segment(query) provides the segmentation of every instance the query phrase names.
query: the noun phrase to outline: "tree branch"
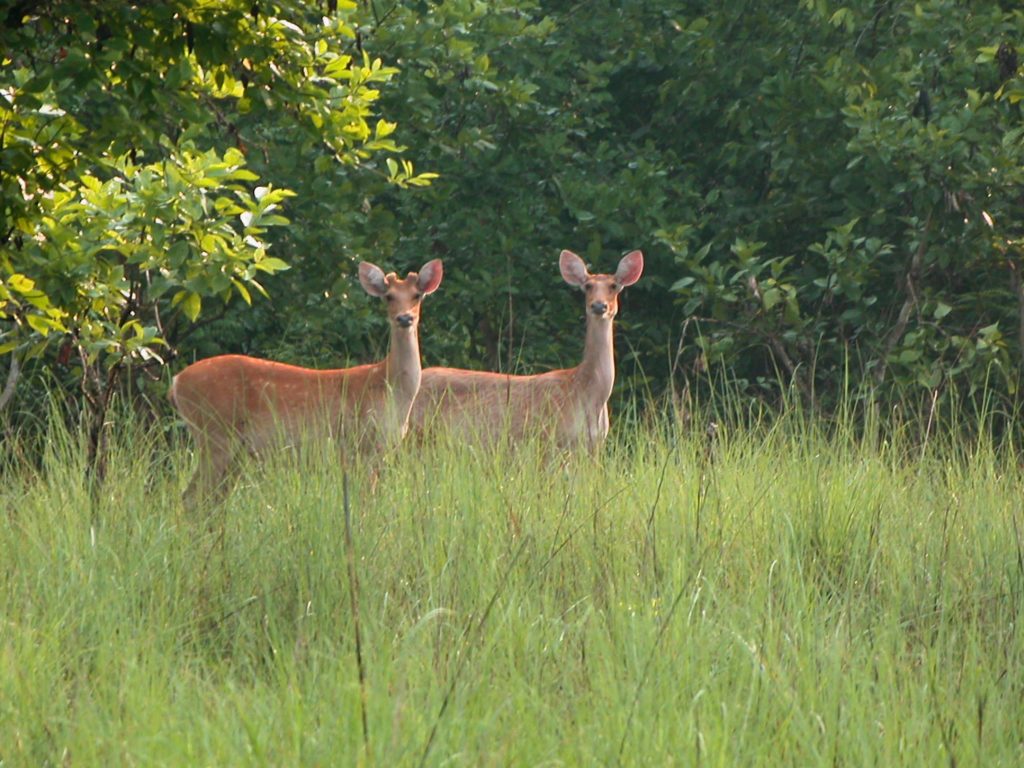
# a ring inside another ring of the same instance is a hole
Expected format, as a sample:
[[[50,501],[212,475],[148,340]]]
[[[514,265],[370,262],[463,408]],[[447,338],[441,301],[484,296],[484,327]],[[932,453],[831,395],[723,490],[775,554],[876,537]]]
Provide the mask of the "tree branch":
[[[904,290],[906,297],[898,315],[897,322],[886,338],[883,347],[880,363],[875,375],[876,383],[881,385],[887,372],[889,356],[906,331],[910,316],[917,301],[915,282],[920,274],[923,258],[927,250],[927,243],[933,219],[930,212],[923,228],[918,246],[912,258],[904,279]]]
[[[798,366],[793,362],[783,341],[772,329],[767,327],[759,328],[754,329],[765,337],[775,358],[780,361],[788,374],[792,383],[796,385],[801,394],[805,397],[807,402],[812,402],[812,391],[810,387],[799,374]],[[747,285],[752,297],[759,306],[763,306],[763,300],[757,279],[752,274],[747,281]]]
[[[20,363],[15,353],[10,354],[11,361],[6,383],[2,392],[0,392],[0,413],[5,409],[13,397],[14,393],[20,374]]]
[[[1007,261],[1010,272],[1012,290],[1017,299],[1018,309],[1018,339],[1019,349],[1024,356],[1024,285],[1021,278],[1020,267],[1016,261],[1011,258]]]

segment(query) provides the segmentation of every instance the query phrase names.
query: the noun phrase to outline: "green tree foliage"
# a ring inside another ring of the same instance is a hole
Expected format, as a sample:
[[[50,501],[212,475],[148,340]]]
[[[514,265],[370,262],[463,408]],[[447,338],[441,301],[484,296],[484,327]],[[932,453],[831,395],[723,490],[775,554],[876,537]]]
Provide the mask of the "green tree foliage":
[[[874,384],[920,386],[934,392],[954,380],[973,388],[985,381],[993,366],[1004,374],[1005,392],[1014,391],[1020,348],[1002,335],[1018,327],[1020,228],[1014,209],[1019,209],[1024,151],[1019,105],[1023,85],[1013,46],[1024,18],[993,3],[939,3],[801,3],[801,13],[777,18],[770,35],[761,35],[759,58],[742,57],[739,46],[679,41],[694,70],[675,84],[685,93],[715,83],[719,100],[694,106],[700,121],[684,134],[703,136],[702,199],[696,226],[670,245],[684,274],[675,284],[687,310],[705,318],[700,346],[704,359],[737,363],[752,378],[765,373],[756,350],[805,389],[835,390],[848,359],[855,374]],[[764,18],[737,15],[726,37],[721,14],[711,16],[700,38],[752,40]]]

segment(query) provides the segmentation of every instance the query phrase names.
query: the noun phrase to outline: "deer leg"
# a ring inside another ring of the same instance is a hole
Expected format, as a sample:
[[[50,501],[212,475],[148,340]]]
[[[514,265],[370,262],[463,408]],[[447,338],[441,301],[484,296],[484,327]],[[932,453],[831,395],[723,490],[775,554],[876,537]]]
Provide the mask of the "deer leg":
[[[193,435],[196,445],[197,466],[183,497],[186,507],[193,508],[213,507],[220,504],[232,486],[238,469],[237,455],[239,450],[237,444],[226,435],[217,435],[195,431]]]

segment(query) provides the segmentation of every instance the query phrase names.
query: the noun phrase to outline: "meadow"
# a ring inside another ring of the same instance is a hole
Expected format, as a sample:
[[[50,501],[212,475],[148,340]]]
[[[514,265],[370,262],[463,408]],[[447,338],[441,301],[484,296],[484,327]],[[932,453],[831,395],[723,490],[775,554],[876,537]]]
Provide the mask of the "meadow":
[[[211,513],[182,507],[191,460],[185,435],[129,425],[113,435],[104,485],[90,488],[82,440],[56,425],[41,458],[9,442],[0,477],[0,765],[415,765],[1014,766],[1024,763],[1024,474],[1014,445],[985,436],[964,438],[955,424],[922,430],[850,413],[826,424],[793,411],[772,419],[719,413],[713,440],[704,428],[707,418],[622,421],[600,455],[559,462],[541,444],[490,453],[459,443],[404,444],[371,492],[358,465],[341,472],[329,446],[249,467],[221,509]]]

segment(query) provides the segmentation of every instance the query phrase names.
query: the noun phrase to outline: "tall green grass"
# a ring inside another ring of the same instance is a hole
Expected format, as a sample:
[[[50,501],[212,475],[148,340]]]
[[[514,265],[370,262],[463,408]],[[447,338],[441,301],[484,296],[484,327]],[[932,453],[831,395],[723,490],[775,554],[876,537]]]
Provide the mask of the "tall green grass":
[[[372,492],[360,466],[350,466],[351,549],[346,546],[342,473],[329,446],[250,467],[220,510],[184,509],[178,497],[190,470],[185,436],[174,445],[129,423],[112,439],[105,483],[90,488],[81,440],[56,425],[39,462],[10,458],[0,473],[0,765],[288,765],[1020,765],[1024,719],[1024,477],[1012,448],[984,439],[958,442],[953,428],[931,429],[927,441],[899,429],[879,430],[849,415],[829,427],[795,411],[775,419],[724,412],[712,441],[699,418],[686,428],[668,418],[622,427],[600,456],[562,461],[541,445],[488,453],[457,442],[402,446]],[[365,680],[360,681],[354,640],[357,615]],[[350,597],[349,555],[358,574],[356,609]]]

